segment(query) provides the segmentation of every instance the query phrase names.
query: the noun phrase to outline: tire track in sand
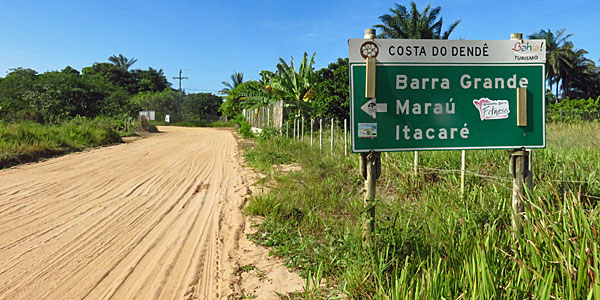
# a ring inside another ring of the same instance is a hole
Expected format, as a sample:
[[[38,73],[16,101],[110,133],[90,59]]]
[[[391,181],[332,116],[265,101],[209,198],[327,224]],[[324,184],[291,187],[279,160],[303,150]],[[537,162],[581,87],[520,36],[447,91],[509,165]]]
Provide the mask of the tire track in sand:
[[[236,141],[230,131],[201,128],[162,127],[164,133],[132,143],[96,149],[0,171],[0,299],[226,299],[230,293],[232,268],[244,259],[235,252],[235,245],[224,245],[222,241],[238,240],[245,221],[238,218],[245,195],[246,174],[240,164]]]

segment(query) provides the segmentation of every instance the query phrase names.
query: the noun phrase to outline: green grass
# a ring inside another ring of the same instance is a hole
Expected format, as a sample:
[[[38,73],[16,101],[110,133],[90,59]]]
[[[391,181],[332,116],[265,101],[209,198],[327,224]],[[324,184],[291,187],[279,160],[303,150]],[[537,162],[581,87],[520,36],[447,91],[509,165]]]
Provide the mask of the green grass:
[[[362,228],[365,212],[363,207],[364,183],[358,172],[358,155],[343,156],[343,143],[336,142],[334,153],[330,153],[328,141],[320,152],[317,139],[314,147],[310,147],[308,138],[303,142],[281,138],[263,139],[246,150],[246,158],[256,168],[274,174],[269,191],[252,197],[246,213],[264,217],[258,232],[251,237],[254,241],[272,247],[272,253],[284,257],[288,265],[298,269],[306,278],[305,291],[294,297],[309,299],[334,298],[340,295],[357,299],[600,299],[600,252],[598,231],[600,223],[600,146],[600,127],[598,123],[582,123],[570,124],[550,123],[547,130],[548,149],[533,151],[534,195],[527,209],[522,235],[514,241],[510,226],[511,202],[511,179],[508,170],[508,151],[502,150],[467,151],[467,178],[465,195],[460,193],[460,173],[452,170],[460,169],[460,151],[420,152],[420,175],[412,173],[413,152],[382,154],[382,175],[377,185],[376,218],[377,226],[372,247],[363,243]],[[302,169],[285,174],[272,172],[272,164],[297,162]],[[322,277],[327,281],[325,285],[314,284]]]
[[[13,123],[0,122],[0,169],[23,163],[81,150],[92,147],[122,142],[120,133],[114,130],[120,126],[117,121],[99,118],[94,120],[83,118],[77,118],[70,121],[56,125],[44,125],[37,123],[24,121]]]

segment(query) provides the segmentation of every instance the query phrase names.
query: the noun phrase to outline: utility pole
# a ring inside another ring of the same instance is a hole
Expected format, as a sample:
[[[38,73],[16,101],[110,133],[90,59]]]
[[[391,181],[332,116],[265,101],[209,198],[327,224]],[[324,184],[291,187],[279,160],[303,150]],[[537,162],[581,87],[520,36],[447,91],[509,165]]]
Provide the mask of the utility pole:
[[[179,80],[179,92],[182,93],[182,89],[181,82],[183,80],[188,79],[188,77],[182,77],[182,69],[180,69],[179,72],[179,76],[177,77],[173,77],[173,79]]]
[[[182,74],[182,69],[180,69],[179,72],[179,76],[177,77],[173,77],[173,79],[179,80],[179,90],[180,94],[179,103],[179,117],[182,118],[182,104],[183,98],[182,100],[183,95],[182,90],[181,81],[185,79],[188,79],[188,77],[183,77]]]

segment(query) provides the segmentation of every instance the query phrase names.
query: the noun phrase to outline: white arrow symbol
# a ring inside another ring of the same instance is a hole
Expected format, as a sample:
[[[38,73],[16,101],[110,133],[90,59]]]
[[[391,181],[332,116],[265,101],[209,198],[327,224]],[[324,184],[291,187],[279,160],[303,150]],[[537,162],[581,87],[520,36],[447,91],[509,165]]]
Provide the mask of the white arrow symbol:
[[[376,113],[379,112],[387,112],[387,105],[386,103],[378,104],[376,102],[376,98],[372,98],[363,105],[361,107],[362,110],[375,119],[376,117]]]

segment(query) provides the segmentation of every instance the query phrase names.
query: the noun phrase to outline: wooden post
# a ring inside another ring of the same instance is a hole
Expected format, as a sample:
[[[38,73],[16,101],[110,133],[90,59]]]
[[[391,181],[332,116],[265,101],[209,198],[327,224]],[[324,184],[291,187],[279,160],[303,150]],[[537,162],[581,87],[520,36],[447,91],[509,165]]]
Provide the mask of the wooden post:
[[[465,186],[465,182],[466,164],[466,150],[462,150],[461,153],[461,194],[464,195]]]
[[[320,119],[319,136],[319,149],[322,150],[322,130],[323,124],[322,119]]]
[[[310,122],[310,144],[312,148],[313,145],[313,120],[311,117]]]
[[[366,216],[363,225],[363,234],[364,238],[367,243],[372,243],[372,238],[375,227],[375,215],[376,181],[379,177],[381,173],[381,153],[372,151],[368,153],[361,153],[361,173],[365,181],[366,194],[364,200],[364,205]]]
[[[301,139],[303,143],[304,140],[304,129],[305,131],[304,124],[304,117],[302,117],[301,122]]]
[[[509,170],[513,178],[513,185],[512,206],[513,210],[512,217],[512,222],[513,236],[519,235],[523,229],[521,224],[524,211],[524,207],[527,199],[530,194],[532,187],[528,178],[532,176],[529,164],[529,152],[523,148],[511,151],[510,152]],[[511,33],[511,39],[516,40],[522,40],[522,33]]]
[[[529,165],[528,167],[529,157],[528,152],[523,148],[518,150],[514,150],[510,152],[509,170],[513,178],[513,185],[512,206],[513,210],[512,219],[512,224],[513,234],[517,235],[521,233],[521,224],[524,211],[525,202],[528,196],[528,191],[530,191],[530,187],[528,187],[526,182],[528,175]]]
[[[347,119],[344,119],[344,155],[346,158],[347,154],[347,145],[348,147],[347,138]]]
[[[334,120],[335,119],[331,118],[331,152],[333,152],[334,144]]]
[[[529,190],[529,192],[533,192],[533,174],[532,170],[533,150],[532,149],[528,150],[525,151],[528,151],[528,172],[526,178],[526,185]]]
[[[364,205],[367,214],[363,230],[365,241],[372,245],[372,240],[375,227],[375,208],[376,186],[376,181],[381,173],[381,153],[379,152],[370,151],[369,153],[361,153],[361,173],[366,182],[366,194],[364,200]],[[365,98],[375,98],[375,84],[376,80],[375,67],[376,61],[374,57],[368,57],[366,60],[366,77]],[[364,39],[375,39],[375,29],[366,29],[365,32]],[[333,135],[333,119],[332,121],[332,137]],[[333,147],[333,139],[332,141],[332,149]]]
[[[413,170],[415,175],[419,174],[418,173],[418,167],[419,155],[418,151],[414,151],[414,159]]]

